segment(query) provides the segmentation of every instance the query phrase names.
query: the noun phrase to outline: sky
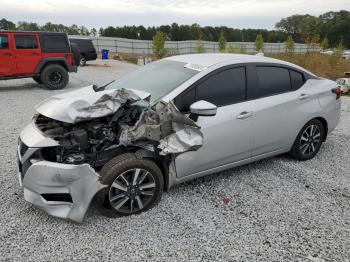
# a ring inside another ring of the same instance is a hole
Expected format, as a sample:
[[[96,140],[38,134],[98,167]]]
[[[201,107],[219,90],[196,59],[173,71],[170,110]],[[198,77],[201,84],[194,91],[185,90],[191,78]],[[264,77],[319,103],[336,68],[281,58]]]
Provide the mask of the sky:
[[[285,17],[295,14],[304,14],[319,15],[329,11],[350,10],[350,0],[135,0],[131,1],[125,0],[103,0],[99,1],[93,0],[0,0],[0,19],[5,18],[14,22],[22,21],[35,22],[42,25],[48,21],[55,23],[84,25],[91,29],[109,26],[138,25],[150,26],[175,23],[182,24],[190,24],[197,23],[203,26],[225,26],[237,28],[256,28],[273,29],[276,22]]]

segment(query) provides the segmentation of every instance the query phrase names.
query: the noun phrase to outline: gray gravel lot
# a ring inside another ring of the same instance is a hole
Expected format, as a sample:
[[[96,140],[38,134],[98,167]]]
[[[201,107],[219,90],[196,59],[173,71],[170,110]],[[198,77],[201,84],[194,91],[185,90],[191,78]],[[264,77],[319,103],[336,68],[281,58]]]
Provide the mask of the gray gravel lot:
[[[0,82],[0,200],[0,261],[73,261],[82,260],[95,261],[99,260],[128,261],[345,261],[349,262],[350,256],[350,98],[344,96],[341,121],[337,128],[330,136],[315,159],[305,162],[298,162],[285,156],[272,158],[189,182],[176,187],[164,194],[160,204],[148,212],[135,216],[115,219],[104,217],[92,205],[83,224],[77,224],[50,216],[26,203],[18,184],[16,170],[16,146],[18,134],[29,121],[34,112],[34,105],[48,96],[83,86],[92,83],[101,84],[109,81],[128,71],[135,69],[134,65],[112,61],[105,66],[99,61],[79,70],[78,74],[71,74],[70,86],[60,91],[51,91],[40,88],[32,79],[4,81]]]

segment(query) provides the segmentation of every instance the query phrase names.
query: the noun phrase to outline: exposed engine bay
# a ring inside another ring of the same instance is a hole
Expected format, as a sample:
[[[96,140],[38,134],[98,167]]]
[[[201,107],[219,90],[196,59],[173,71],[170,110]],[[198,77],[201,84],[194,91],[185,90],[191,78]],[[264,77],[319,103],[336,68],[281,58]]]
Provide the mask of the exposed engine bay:
[[[80,118],[76,123],[69,123],[62,121],[53,119],[41,114],[36,115],[35,120],[35,124],[38,129],[47,136],[59,142],[60,146],[43,148],[41,153],[46,160],[60,163],[73,164],[78,164],[87,163],[94,167],[98,167],[103,165],[121,150],[132,147],[142,148],[152,152],[161,157],[171,154],[177,154],[191,150],[196,150],[203,144],[203,137],[199,127],[190,118],[179,112],[175,106],[171,103],[159,102],[152,106],[146,107],[135,102],[135,94],[132,95],[133,99],[125,99],[122,104],[118,98],[120,93],[125,96],[128,90],[119,90],[112,96],[104,96],[89,107],[79,108],[78,111],[84,113],[84,118]],[[112,101],[117,101],[120,105],[112,104],[115,111],[105,116],[99,116],[98,111],[107,109],[103,107],[106,104],[110,109]],[[88,118],[91,113],[91,119]],[[111,97],[112,99],[105,98]]]

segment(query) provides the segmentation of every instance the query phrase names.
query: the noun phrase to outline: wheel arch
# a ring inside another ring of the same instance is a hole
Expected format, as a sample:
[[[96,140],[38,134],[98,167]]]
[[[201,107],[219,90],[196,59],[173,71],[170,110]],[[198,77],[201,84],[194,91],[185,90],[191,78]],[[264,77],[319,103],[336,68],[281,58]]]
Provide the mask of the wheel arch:
[[[158,166],[162,173],[164,181],[164,186],[163,190],[166,191],[170,190],[169,189],[168,187],[169,183],[169,164],[167,164],[168,161],[163,157],[159,156],[157,153],[149,151],[145,149],[140,149],[134,152],[137,158],[142,158],[151,160]]]
[[[321,122],[324,128],[325,134],[323,141],[325,142],[328,134],[328,124],[326,119],[322,117],[317,117],[312,119],[315,119]]]
[[[36,68],[35,73],[36,74],[40,74],[45,67],[52,64],[56,64],[61,66],[67,70],[68,72],[69,70],[69,69],[67,61],[63,58],[45,58],[40,62]]]

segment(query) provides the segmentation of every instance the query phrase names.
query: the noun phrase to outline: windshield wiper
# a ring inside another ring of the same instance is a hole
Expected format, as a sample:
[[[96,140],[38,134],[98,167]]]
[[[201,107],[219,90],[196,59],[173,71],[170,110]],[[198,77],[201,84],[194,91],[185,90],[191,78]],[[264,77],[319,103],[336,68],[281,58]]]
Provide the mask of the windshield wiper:
[[[106,84],[102,86],[93,85],[93,88],[95,92],[101,91],[105,90],[106,87],[116,81],[117,80],[112,80],[114,81],[109,82]]]

